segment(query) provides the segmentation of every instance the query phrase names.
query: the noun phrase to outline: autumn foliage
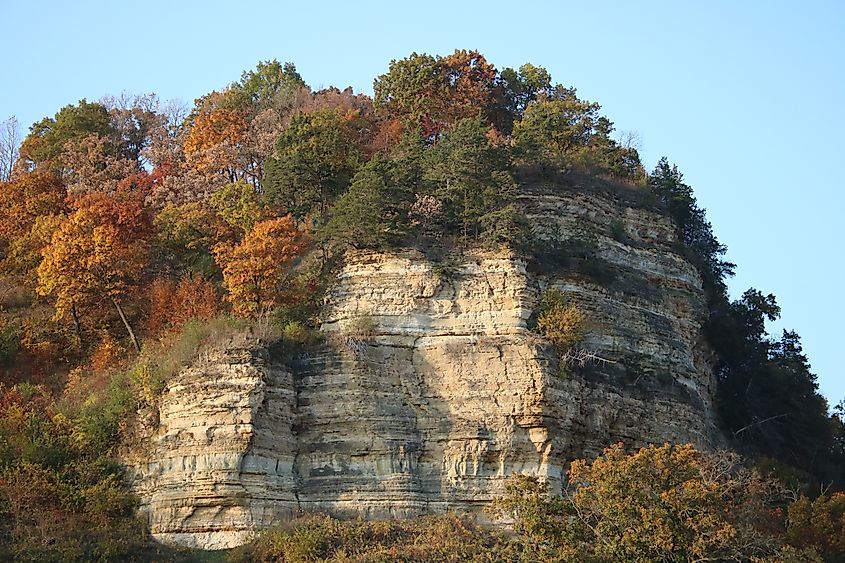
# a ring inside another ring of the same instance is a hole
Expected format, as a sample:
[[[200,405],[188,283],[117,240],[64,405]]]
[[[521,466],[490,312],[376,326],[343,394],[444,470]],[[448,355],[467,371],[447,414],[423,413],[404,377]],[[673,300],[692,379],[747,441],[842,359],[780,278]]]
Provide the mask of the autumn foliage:
[[[445,281],[455,268],[445,257],[472,247],[511,251],[530,263],[602,269],[600,252],[578,250],[587,243],[534,226],[524,191],[601,189],[625,205],[662,213],[678,227],[673,246],[701,274],[709,308],[708,339],[714,350],[722,424],[743,444],[767,445],[746,450],[749,459],[762,452],[799,470],[801,482],[845,487],[845,428],[842,411],[830,415],[794,332],[770,341],[763,327],[775,304],[754,297],[729,304],[724,280],[733,270],[680,174],[664,159],[647,180],[636,149],[612,138],[613,126],[596,103],[577,98],[575,89],[554,83],[547,70],[530,64],[498,70],[477,50],[457,50],[443,57],[417,53],[393,62],[374,82],[374,97],[335,87],[311,90],[290,62],[264,61],[231,84],[197,99],[193,106],[130,95],[70,105],[32,125],[13,167],[16,141],[5,147],[0,194],[0,560],[129,560],[126,549],[149,544],[132,518],[133,498],[127,494],[112,455],[141,405],[154,406],[167,384],[215,336],[263,322],[278,324],[282,357],[319,342],[319,317],[336,266],[350,249],[387,251],[410,247],[429,256]],[[455,518],[420,527],[373,526],[377,559],[457,557],[506,560],[641,561],[784,556],[842,561],[845,502],[839,493],[774,505],[779,490],[730,459],[705,455],[687,446],[646,448],[628,457],[616,446],[591,463],[573,463],[565,496],[553,498],[538,480],[518,478],[499,508],[515,517],[518,538],[479,537]],[[559,291],[545,292],[530,322],[535,331],[564,362],[579,354],[590,320]],[[347,541],[366,528],[319,519],[276,537],[292,545],[327,532]],[[616,285],[594,278],[610,295],[636,277],[619,269]],[[442,538],[448,542],[429,550],[416,544]],[[620,246],[633,243],[625,233],[614,237]],[[616,378],[604,365],[596,376]],[[266,556],[288,557],[287,547]],[[337,558],[350,556],[341,545]]]
[[[276,304],[284,282],[290,273],[290,267],[308,246],[311,237],[297,228],[292,217],[289,215],[284,217],[260,222],[246,235],[241,243],[233,247],[221,246],[216,249],[216,255],[223,268],[224,284],[228,292],[227,299],[231,302],[235,313],[242,316],[253,317],[270,310]]]
[[[784,533],[786,522],[782,507],[793,495],[778,483],[744,467],[735,454],[703,454],[690,444],[678,445],[648,446],[628,455],[621,443],[608,448],[595,461],[577,460],[572,462],[568,474],[568,487],[562,496],[550,495],[547,485],[532,477],[522,475],[513,477],[507,485],[507,494],[494,502],[493,513],[515,519],[515,529],[523,541],[524,556],[527,560],[560,561],[754,561],[815,561],[819,560],[815,550],[821,543],[809,539],[804,543],[790,543]]]
[[[149,255],[148,244],[150,233],[149,216],[137,201],[129,199],[122,200],[105,194],[95,193],[83,197],[74,203],[75,209],[53,235],[49,245],[43,251],[43,260],[38,268],[38,294],[55,297],[56,318],[71,316],[80,333],[79,320],[80,311],[98,304],[102,301],[111,302],[117,310],[136,348],[140,346],[121,306],[121,301],[131,294],[146,268]]]
[[[167,278],[159,278],[153,281],[150,287],[150,309],[146,319],[146,326],[150,333],[155,335],[164,332],[177,330],[189,320],[194,319],[208,320],[216,316],[220,310],[220,296],[214,284],[197,276],[187,276],[182,278],[177,282]]]

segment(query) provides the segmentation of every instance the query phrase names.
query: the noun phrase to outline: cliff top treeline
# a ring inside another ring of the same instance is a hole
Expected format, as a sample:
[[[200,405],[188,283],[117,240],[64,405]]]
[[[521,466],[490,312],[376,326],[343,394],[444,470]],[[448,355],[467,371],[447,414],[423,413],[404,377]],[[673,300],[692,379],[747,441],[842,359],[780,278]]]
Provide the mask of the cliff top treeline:
[[[29,536],[84,537],[74,549],[120,549],[120,530],[137,527],[130,516],[134,500],[123,490],[112,452],[126,428],[125,418],[142,403],[154,403],[165,382],[213,331],[259,318],[274,320],[289,339],[308,339],[334,262],[349,248],[385,249],[414,246],[436,256],[440,249],[471,246],[510,247],[535,262],[551,259],[517,204],[524,188],[606,190],[669,215],[677,226],[676,248],[699,270],[710,308],[705,334],[714,352],[721,423],[733,446],[792,484],[843,486],[845,453],[842,407],[831,417],[794,331],[771,339],[764,323],[780,314],[774,297],[752,289],[731,303],[724,284],[733,269],[682,174],[664,158],[648,174],[633,143],[613,139],[613,126],[596,103],[580,99],[575,89],[556,84],[544,68],[530,64],[498,70],[476,51],[459,50],[445,57],[416,54],[393,62],[374,82],[374,97],[335,88],[313,91],[290,63],[262,62],[224,89],[206,94],[187,107],[148,95],[77,102],[32,125],[19,147],[13,122],[7,122],[0,157],[0,507],[0,543],[39,553]]]

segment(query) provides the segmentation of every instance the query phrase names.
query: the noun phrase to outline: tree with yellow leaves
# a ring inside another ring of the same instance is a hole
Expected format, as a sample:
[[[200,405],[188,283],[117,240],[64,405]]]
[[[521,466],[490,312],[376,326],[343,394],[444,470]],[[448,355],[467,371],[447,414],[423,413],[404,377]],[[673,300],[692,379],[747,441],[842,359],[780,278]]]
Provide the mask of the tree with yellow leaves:
[[[621,444],[615,444],[591,463],[581,459],[573,462],[568,473],[568,488],[562,496],[550,496],[548,486],[531,476],[517,475],[507,483],[506,495],[494,501],[494,513],[513,519],[528,560],[613,562],[623,561],[784,561],[789,554],[796,561],[815,561],[813,551],[785,546],[782,536],[783,514],[777,507],[789,498],[790,494],[777,483],[743,467],[735,454],[703,454],[690,444],[678,445],[648,446],[628,455]]]
[[[149,217],[137,201],[116,198],[100,193],[92,193],[76,201],[75,209],[53,234],[50,243],[42,251],[43,259],[38,268],[38,294],[55,296],[56,318],[71,316],[78,335],[81,341],[79,309],[105,300],[115,307],[137,351],[140,346],[123,308],[121,302],[130,292],[147,266],[150,228]]]
[[[237,246],[219,245],[215,250],[216,257],[223,270],[224,285],[228,292],[227,299],[232,303],[234,312],[240,316],[255,317],[275,306],[283,284],[290,271],[291,265],[302,253],[310,242],[310,237],[297,228],[292,217],[288,216],[258,222]]]

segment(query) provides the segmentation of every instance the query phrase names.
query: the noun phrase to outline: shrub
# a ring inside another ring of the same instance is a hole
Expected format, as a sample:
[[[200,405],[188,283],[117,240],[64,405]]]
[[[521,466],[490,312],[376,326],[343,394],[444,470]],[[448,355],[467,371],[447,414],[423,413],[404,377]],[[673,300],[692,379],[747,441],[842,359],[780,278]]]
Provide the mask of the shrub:
[[[18,353],[20,346],[20,336],[17,327],[11,324],[4,324],[0,323],[0,368],[11,365],[14,361]]]
[[[558,349],[564,352],[571,350],[576,344],[582,340],[585,321],[584,315],[576,306],[566,303],[564,294],[556,289],[549,289],[541,298],[536,322],[535,331],[541,335]]]
[[[350,319],[345,330],[347,340],[353,340],[359,342],[366,342],[375,336],[377,329],[377,325],[371,314],[360,314]]]
[[[363,562],[401,561],[434,562],[510,561],[515,559],[510,542],[498,534],[484,530],[471,522],[451,514],[443,516],[432,516],[409,520],[371,521],[340,521],[324,515],[313,515],[297,519],[259,534],[253,543],[233,552],[229,559],[236,562],[257,561],[284,561],[290,563],[321,561],[332,562],[358,561]]]
[[[213,283],[196,276],[188,276],[180,279],[178,283],[165,278],[158,278],[152,284],[150,290],[150,311],[147,317],[147,327],[150,332],[155,335],[165,331],[177,331],[187,322],[192,319],[210,319],[218,315],[220,308],[220,296],[216,287]]]
[[[550,496],[547,486],[533,477],[515,476],[508,484],[505,496],[494,501],[493,514],[512,518],[527,560],[584,561],[666,561],[721,560],[744,561],[767,557],[775,561],[782,548],[781,513],[774,507],[786,499],[785,491],[778,485],[741,466],[737,457],[730,454],[703,455],[691,445],[649,446],[627,456],[621,444],[616,444],[591,463],[581,460],[572,462],[568,474],[569,487],[563,496]],[[792,550],[787,552],[811,561],[813,553]]]
[[[125,354],[125,351],[119,344],[110,334],[106,333],[102,338],[99,344],[92,354],[90,362],[91,368],[94,372],[101,373],[119,365]]]
[[[128,371],[128,375],[134,384],[140,388],[142,397],[150,404],[154,404],[168,381],[195,358],[202,346],[214,342],[222,342],[247,326],[247,322],[227,315],[220,315],[211,319],[191,319],[184,322],[179,332],[165,337],[157,342],[147,345]]]
[[[791,545],[800,548],[814,548],[822,555],[825,561],[836,562],[845,562],[845,493],[840,492],[829,495],[822,495],[813,500],[803,496],[789,506],[788,511],[788,522],[787,537]]]

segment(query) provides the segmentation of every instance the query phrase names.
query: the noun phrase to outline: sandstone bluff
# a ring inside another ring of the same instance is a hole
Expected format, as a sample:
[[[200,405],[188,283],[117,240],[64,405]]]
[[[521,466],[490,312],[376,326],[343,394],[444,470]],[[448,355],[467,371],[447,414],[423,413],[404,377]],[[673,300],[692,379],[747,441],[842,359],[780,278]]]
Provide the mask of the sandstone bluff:
[[[478,512],[502,490],[506,477],[514,472],[540,475],[558,487],[569,460],[597,455],[603,447],[620,439],[633,447],[651,442],[691,442],[707,450],[720,443],[712,406],[714,383],[701,331],[706,309],[698,272],[678,252],[673,226],[665,216],[616,194],[577,190],[561,193],[535,189],[520,196],[524,211],[546,239],[590,240],[596,256],[613,274],[614,284],[602,284],[576,271],[531,269],[524,258],[509,252],[474,251],[454,255],[448,272],[414,251],[348,253],[321,315],[327,345],[283,364],[260,338],[246,334],[207,351],[169,383],[159,404],[158,424],[126,458],[130,477],[154,536],[164,542],[211,549],[228,548],[246,542],[252,532],[297,512],[316,510],[371,518],[406,517],[451,509]],[[542,291],[557,287],[587,315],[588,329],[582,346],[606,359],[561,374],[552,352],[527,326]],[[364,316],[374,329],[364,338],[350,337],[348,328]]]

